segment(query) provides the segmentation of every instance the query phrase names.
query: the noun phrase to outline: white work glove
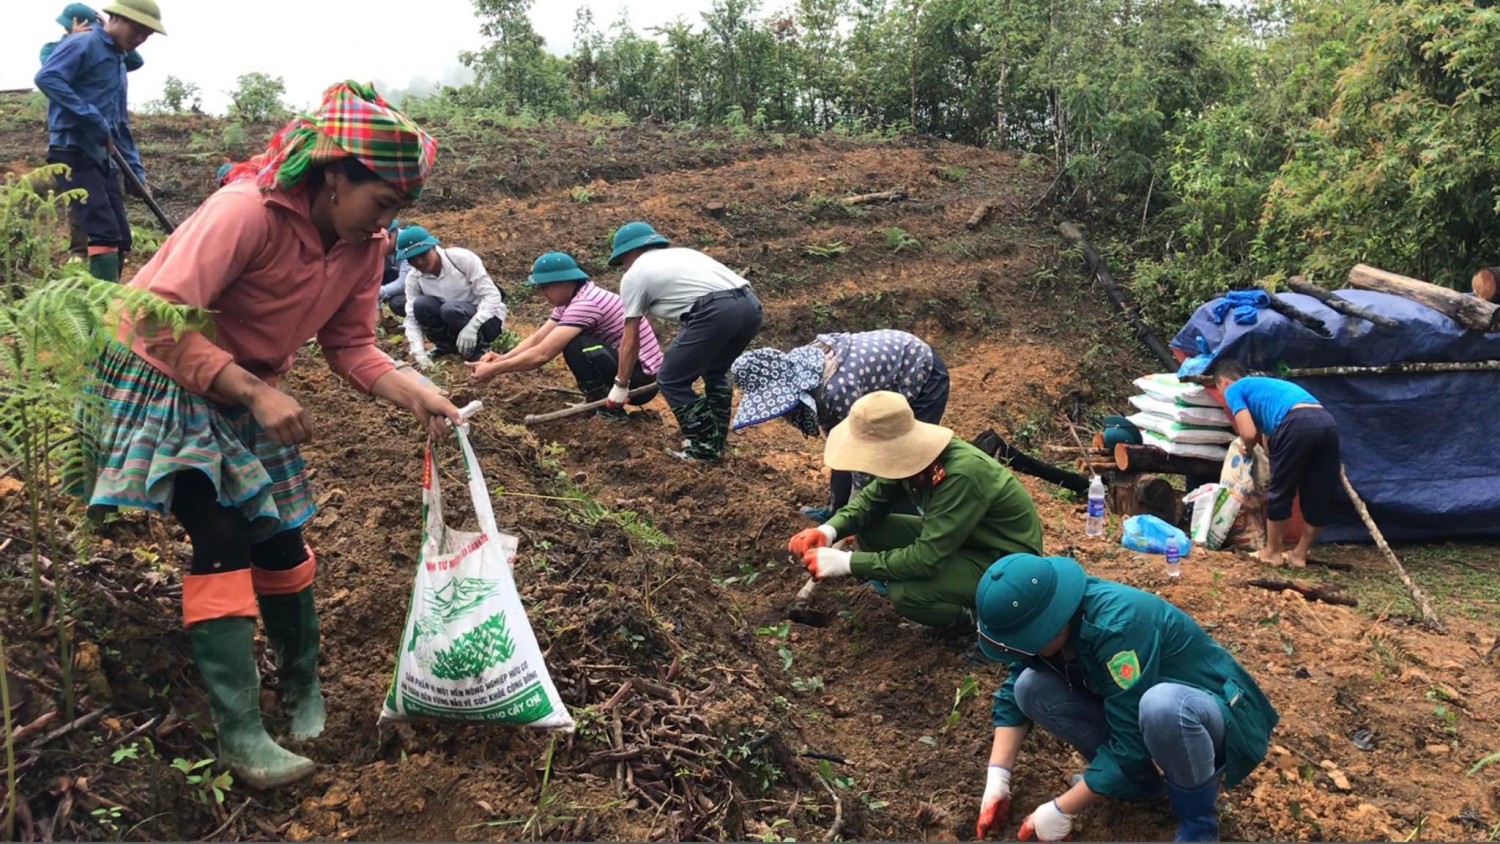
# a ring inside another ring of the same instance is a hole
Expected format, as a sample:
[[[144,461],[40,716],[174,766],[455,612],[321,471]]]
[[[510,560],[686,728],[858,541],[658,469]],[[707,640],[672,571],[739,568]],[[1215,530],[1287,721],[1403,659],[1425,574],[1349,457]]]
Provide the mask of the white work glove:
[[[851,553],[840,549],[829,547],[821,547],[807,550],[803,556],[803,564],[815,579],[821,580],[829,578],[843,577],[851,575]]]
[[[1026,834],[1028,826],[1037,841],[1061,841],[1071,833],[1076,816],[1068,814],[1059,809],[1055,800],[1050,800],[1036,808],[1023,825],[1019,839],[1029,840]]]
[[[467,357],[471,355],[477,346],[479,334],[479,328],[472,320],[459,334],[456,341],[456,346],[461,355]]]
[[[606,399],[607,406],[612,407],[623,407],[629,398],[629,389],[615,382],[611,388]]]
[[[976,829],[976,840],[985,840],[992,834],[1003,829],[1009,819],[1011,794],[1010,787],[1011,771],[1003,766],[996,764],[989,764],[987,771],[987,779]]]
[[[412,351],[413,364],[418,370],[425,371],[430,370],[433,365],[433,361],[425,349],[417,349]]]

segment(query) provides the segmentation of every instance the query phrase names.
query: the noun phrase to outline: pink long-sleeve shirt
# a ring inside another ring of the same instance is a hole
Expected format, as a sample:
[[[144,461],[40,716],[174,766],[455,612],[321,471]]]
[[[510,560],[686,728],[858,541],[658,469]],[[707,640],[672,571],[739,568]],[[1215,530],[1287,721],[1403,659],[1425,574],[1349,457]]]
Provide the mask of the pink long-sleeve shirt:
[[[204,308],[213,312],[212,340],[202,332],[189,332],[174,340],[169,329],[134,334],[132,349],[187,390],[221,402],[229,400],[212,392],[213,380],[233,361],[271,386],[292,366],[298,347],[315,334],[330,367],[365,393],[395,364],[375,346],[374,320],[377,312],[378,284],[387,243],[385,233],[359,243],[338,242],[326,255],[310,213],[305,189],[263,193],[252,183],[239,183],[219,190],[190,215],[130,283],[176,303]],[[121,326],[124,338],[132,339],[128,321]]]

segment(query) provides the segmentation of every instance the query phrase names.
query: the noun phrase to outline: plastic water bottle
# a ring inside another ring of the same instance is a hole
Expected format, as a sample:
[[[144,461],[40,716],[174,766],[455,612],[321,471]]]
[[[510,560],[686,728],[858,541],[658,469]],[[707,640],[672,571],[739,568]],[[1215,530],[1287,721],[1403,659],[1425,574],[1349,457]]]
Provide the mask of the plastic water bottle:
[[[1165,557],[1166,555],[1167,573],[1168,577],[1174,579],[1180,577],[1181,573],[1180,558],[1180,551],[1178,543],[1175,537],[1167,539]]]
[[[1094,475],[1088,491],[1087,508],[1086,535],[1093,537],[1103,536],[1104,530],[1105,496],[1105,489],[1099,476]]]

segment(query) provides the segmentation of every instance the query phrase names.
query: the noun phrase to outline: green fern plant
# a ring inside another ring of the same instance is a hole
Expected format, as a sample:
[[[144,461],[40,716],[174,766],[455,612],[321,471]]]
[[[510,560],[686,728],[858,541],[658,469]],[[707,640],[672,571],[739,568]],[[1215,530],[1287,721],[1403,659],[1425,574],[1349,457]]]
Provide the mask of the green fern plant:
[[[52,188],[63,167],[54,165],[25,174],[9,174],[0,183],[0,460],[8,466],[0,474],[18,471],[25,488],[31,561],[31,617],[38,625],[44,620],[40,565],[44,554],[56,559],[70,551],[86,561],[90,544],[86,519],[72,548],[58,548],[53,532],[61,512],[74,504],[58,495],[54,478],[61,478],[66,488],[89,471],[75,431],[91,422],[102,409],[89,391],[94,363],[121,314],[134,314],[138,323],[180,332],[205,324],[201,313],[170,304],[151,293],[91,278],[82,264],[61,262],[65,252],[62,218],[69,203],[82,199],[82,191],[57,192]],[[63,578],[57,577],[53,597],[58,612],[59,662],[64,668],[64,709],[70,719],[73,702],[68,620]]]

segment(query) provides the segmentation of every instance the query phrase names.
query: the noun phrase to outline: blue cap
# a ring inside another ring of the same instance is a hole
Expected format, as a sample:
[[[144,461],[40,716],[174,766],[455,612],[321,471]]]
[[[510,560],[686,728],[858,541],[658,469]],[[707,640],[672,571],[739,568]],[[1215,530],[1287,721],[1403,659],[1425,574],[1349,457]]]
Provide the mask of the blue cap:
[[[671,241],[656,232],[650,224],[638,221],[625,224],[617,231],[613,240],[613,250],[608,264],[616,266],[622,262],[625,255],[637,249],[667,247]]]
[[[527,280],[528,285],[535,286],[568,281],[587,281],[590,277],[578,265],[575,259],[569,254],[558,251],[544,253],[534,262],[531,273]]]
[[[981,650],[986,657],[996,661],[1012,661],[1019,656],[1035,656],[1066,627],[1082,602],[1087,576],[1082,567],[1072,558],[1018,553],[1001,558],[984,573],[976,590],[975,601]]]
[[[72,3],[67,5],[61,14],[55,21],[65,29],[71,32],[75,19],[87,20],[92,26],[97,27],[100,23],[97,12],[91,7],[82,3]]]
[[[404,261],[416,256],[427,252],[439,245],[438,239],[421,226],[411,226],[401,230],[397,237],[397,250],[395,258],[399,261]]]

